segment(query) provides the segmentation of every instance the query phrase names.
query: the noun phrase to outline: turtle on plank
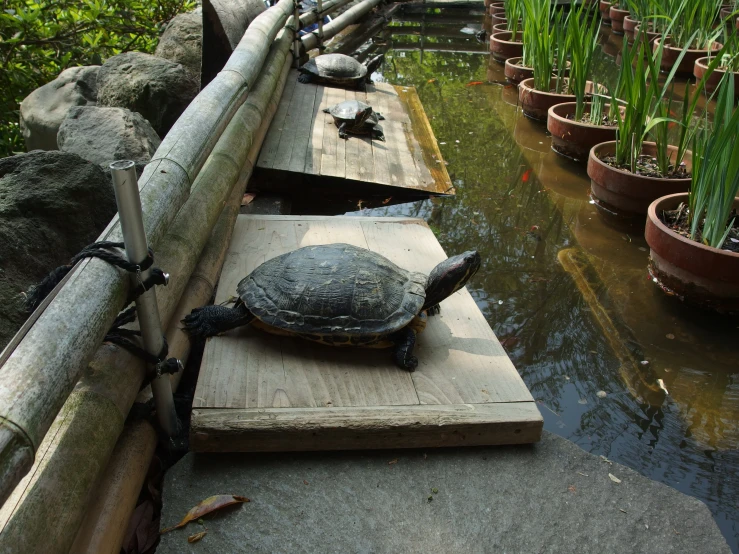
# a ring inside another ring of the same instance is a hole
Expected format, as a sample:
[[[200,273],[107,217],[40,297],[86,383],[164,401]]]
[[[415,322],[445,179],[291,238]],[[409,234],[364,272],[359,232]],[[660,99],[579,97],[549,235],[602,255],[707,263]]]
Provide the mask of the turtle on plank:
[[[339,138],[348,139],[348,134],[368,134],[375,138],[384,141],[385,139],[382,127],[377,122],[386,119],[379,113],[374,111],[372,107],[367,104],[357,100],[346,100],[330,108],[325,108],[323,112],[328,113],[332,116],[336,125],[339,129]]]
[[[371,83],[371,75],[381,64],[384,58],[382,54],[375,57],[364,64],[349,56],[341,54],[323,54],[311,59],[298,69],[300,73],[298,80],[302,83],[308,83],[312,82],[351,87],[359,87],[365,83]]]
[[[277,335],[295,336],[331,346],[355,346],[393,349],[393,361],[401,368],[414,372],[419,362],[413,353],[417,333],[425,328],[427,316],[440,312],[439,303],[464,286],[480,267],[481,258],[477,251],[469,251],[440,262],[428,275],[402,269],[380,254],[348,244],[336,244],[304,247],[266,261],[241,280],[237,287],[239,298],[234,307],[210,306],[195,309],[181,321],[192,336],[208,337],[248,324]]]

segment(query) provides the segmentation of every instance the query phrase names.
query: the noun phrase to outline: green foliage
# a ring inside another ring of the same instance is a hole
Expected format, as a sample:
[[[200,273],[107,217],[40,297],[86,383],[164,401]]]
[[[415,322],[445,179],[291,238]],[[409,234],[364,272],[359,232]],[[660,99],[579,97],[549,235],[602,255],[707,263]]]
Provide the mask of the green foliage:
[[[736,139],[736,130],[739,126],[739,111],[734,106],[734,79],[732,74],[726,73],[720,84],[713,124],[707,123],[693,138],[693,169],[689,197],[690,237],[696,241],[699,229],[703,243],[716,248],[721,248],[735,220],[730,218],[733,207],[734,200],[739,192],[739,143]]]
[[[99,64],[108,57],[131,50],[152,52],[158,42],[160,26],[177,14],[192,9],[196,4],[190,0],[4,0],[0,20],[0,56],[3,61],[3,70],[0,74],[0,89],[4,92],[0,101],[0,158],[25,149],[19,126],[19,104],[30,92],[55,78],[63,70],[73,66]]]
[[[718,19],[723,0],[660,0],[666,4],[664,13],[672,17],[674,22],[672,39],[675,46],[702,49],[708,49],[713,42],[721,35],[722,29],[714,29],[714,22]]]
[[[589,15],[582,4],[579,9],[574,9],[567,18],[566,50],[569,54],[570,72],[568,83],[568,92],[576,96],[576,111],[575,118],[578,122],[583,116],[587,81],[590,77],[592,61],[598,45],[600,22],[595,14]]]
[[[512,34],[511,40],[516,42],[519,29],[519,21],[523,14],[523,5],[522,0],[508,0],[505,4],[505,12],[507,23],[507,28]]]

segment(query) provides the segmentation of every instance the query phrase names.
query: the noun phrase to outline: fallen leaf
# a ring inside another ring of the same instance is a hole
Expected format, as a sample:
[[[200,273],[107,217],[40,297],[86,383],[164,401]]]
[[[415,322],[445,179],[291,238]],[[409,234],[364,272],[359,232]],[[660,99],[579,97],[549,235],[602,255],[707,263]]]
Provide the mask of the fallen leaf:
[[[604,398],[608,395],[607,394],[605,391],[601,390],[596,393],[596,396],[600,398]]]
[[[433,494],[437,494],[438,493],[438,489],[436,488],[432,488],[431,491]]]
[[[187,540],[189,544],[190,543],[194,543],[199,541],[207,534],[207,530],[189,536]]]
[[[620,511],[624,513],[627,513],[626,510],[619,508]]]
[[[384,205],[390,202],[392,198],[393,197],[390,197],[386,198],[386,199],[382,201],[383,206]]]
[[[429,495],[427,500],[428,502],[432,502],[433,500],[433,496]]]
[[[241,205],[241,206],[245,206],[249,204],[253,201],[257,194],[253,193],[245,193],[242,198]]]
[[[398,460],[399,459],[394,459],[390,461],[389,460],[388,465],[392,465],[397,464]]]
[[[621,483],[621,480],[612,474],[610,472],[608,475],[609,477],[613,482],[618,484]]]
[[[179,523],[172,527],[166,528],[159,533],[163,534],[172,530],[183,527],[193,520],[198,520],[203,516],[230,505],[240,503],[251,502],[248,498],[242,496],[230,495],[215,495],[204,500],[190,510],[186,515]]]
[[[576,487],[574,485],[570,485],[568,488],[568,491],[574,494],[575,492],[576,494]]]
[[[303,480],[304,485],[309,485],[309,482],[307,480]]]

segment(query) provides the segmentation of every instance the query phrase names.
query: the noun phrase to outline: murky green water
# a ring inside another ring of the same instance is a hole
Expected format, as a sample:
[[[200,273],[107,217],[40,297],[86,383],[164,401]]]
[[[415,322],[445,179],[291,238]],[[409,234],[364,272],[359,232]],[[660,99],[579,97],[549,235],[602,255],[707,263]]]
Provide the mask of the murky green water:
[[[453,14],[426,17],[401,15],[377,40],[377,46],[388,49],[382,76],[393,84],[416,86],[457,190],[456,198],[428,200],[359,211],[361,215],[419,216],[427,220],[449,255],[476,247],[483,257],[483,268],[468,287],[538,402],[548,430],[567,438],[591,453],[600,454],[706,502],[735,552],[739,552],[739,349],[737,345],[738,321],[689,310],[657,289],[646,277],[648,249],[643,238],[643,222],[625,228],[603,218],[589,201],[589,181],[584,168],[554,155],[544,125],[529,121],[516,109],[517,88],[503,85],[503,70],[469,32],[481,28],[483,16]],[[595,68],[601,82],[612,83],[619,38],[606,36]],[[655,383],[662,378],[668,397]]]

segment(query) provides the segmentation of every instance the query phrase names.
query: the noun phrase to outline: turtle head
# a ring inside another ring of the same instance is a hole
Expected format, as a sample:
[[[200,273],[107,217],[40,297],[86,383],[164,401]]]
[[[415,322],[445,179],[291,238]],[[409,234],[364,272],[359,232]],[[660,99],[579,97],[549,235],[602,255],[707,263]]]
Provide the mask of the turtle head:
[[[477,251],[473,250],[450,258],[440,263],[431,271],[426,284],[426,297],[423,309],[427,309],[439,303],[463,287],[467,282],[478,270],[481,264],[481,256]]]
[[[371,106],[367,106],[366,108],[357,110],[355,117],[355,127],[361,127],[368,119],[372,114],[373,110]]]
[[[367,70],[366,77],[366,82],[371,83],[371,77],[372,73],[376,71],[384,61],[384,53],[374,57],[367,62],[366,63]]]

